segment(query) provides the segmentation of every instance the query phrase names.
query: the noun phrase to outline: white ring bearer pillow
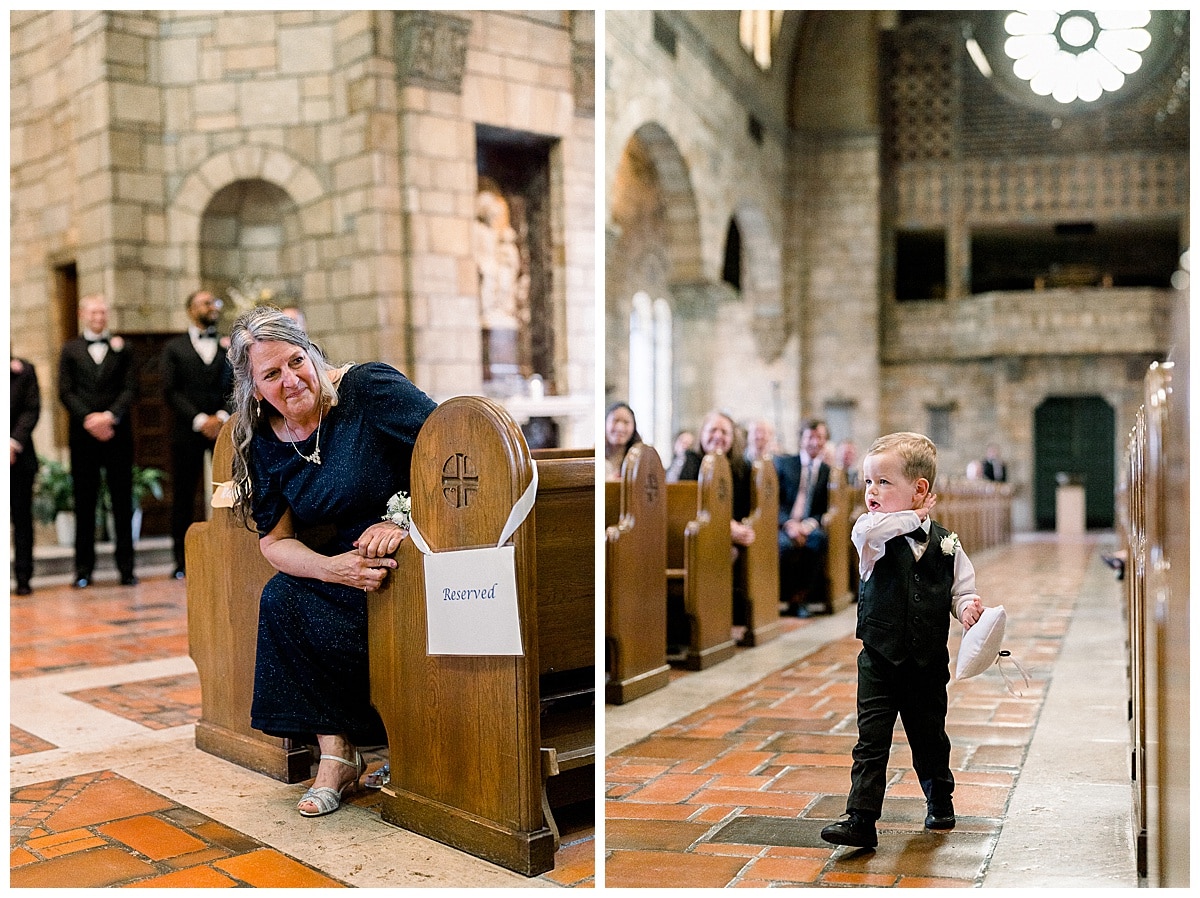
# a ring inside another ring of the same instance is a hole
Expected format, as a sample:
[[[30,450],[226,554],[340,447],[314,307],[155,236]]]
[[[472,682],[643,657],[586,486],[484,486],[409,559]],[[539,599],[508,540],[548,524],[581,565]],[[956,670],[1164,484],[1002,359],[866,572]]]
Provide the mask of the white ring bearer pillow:
[[[1001,648],[1005,634],[1007,615],[1003,605],[985,608],[979,620],[963,635],[956,663],[956,679],[963,680],[977,676],[995,664],[999,667],[1001,659],[1009,659],[1023,676],[1027,688],[1029,684],[1028,674],[1010,654]],[[1009,692],[1015,694],[1008,676],[1001,667],[1001,672]]]

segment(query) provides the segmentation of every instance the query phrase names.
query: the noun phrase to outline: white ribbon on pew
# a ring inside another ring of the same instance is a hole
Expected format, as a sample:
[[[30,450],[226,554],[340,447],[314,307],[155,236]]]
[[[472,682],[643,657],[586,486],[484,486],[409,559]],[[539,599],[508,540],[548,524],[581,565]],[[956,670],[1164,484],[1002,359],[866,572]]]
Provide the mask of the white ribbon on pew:
[[[524,521],[535,503],[538,481],[538,473],[536,461],[531,459],[532,471],[532,478],[526,489],[514,505],[500,535],[497,547],[503,546],[513,535],[515,531]],[[414,520],[409,521],[409,533],[417,548],[425,555],[435,554],[418,529]]]

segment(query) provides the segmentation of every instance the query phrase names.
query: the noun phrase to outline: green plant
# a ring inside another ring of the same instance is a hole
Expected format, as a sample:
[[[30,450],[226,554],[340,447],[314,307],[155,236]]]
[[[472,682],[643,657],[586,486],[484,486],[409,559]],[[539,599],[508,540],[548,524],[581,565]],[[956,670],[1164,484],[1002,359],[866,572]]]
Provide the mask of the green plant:
[[[160,469],[148,467],[144,468],[135,465],[132,469],[133,508],[138,509],[148,493],[161,502],[164,496],[163,486],[164,472]]]
[[[39,467],[34,491],[33,508],[35,519],[44,524],[53,524],[59,511],[73,511],[73,483],[71,473],[64,464],[38,455]]]
[[[140,508],[147,495],[151,495],[157,500],[162,500],[164,496],[162,483],[165,475],[162,470],[150,467],[145,468],[135,465],[131,468],[132,480],[132,502],[134,511]],[[111,512],[111,501],[106,478],[101,483],[97,506],[99,514],[105,515]]]

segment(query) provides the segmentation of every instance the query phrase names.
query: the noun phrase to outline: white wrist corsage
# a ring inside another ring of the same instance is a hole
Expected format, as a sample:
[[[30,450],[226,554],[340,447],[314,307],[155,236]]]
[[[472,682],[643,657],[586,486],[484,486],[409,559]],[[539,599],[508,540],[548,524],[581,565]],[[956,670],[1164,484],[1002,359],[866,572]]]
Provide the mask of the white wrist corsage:
[[[942,538],[940,545],[942,552],[946,555],[953,556],[960,547],[959,537],[956,533],[952,532],[947,536]]]
[[[399,491],[388,500],[387,507],[387,513],[383,516],[382,520],[391,522],[405,530],[409,530],[411,518],[411,500],[409,494],[403,491]]]

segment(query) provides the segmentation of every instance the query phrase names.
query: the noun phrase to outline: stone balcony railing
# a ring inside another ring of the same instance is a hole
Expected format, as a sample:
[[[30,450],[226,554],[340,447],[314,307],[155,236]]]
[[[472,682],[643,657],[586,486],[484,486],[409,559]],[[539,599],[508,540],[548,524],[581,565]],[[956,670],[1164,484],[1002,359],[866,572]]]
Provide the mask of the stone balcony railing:
[[[882,339],[883,355],[885,362],[942,359],[948,360],[1014,356],[1117,354],[1158,354],[1170,345],[1169,319],[1172,291],[1150,288],[1062,288],[1023,292],[993,292],[947,301],[913,301],[885,304]]]

